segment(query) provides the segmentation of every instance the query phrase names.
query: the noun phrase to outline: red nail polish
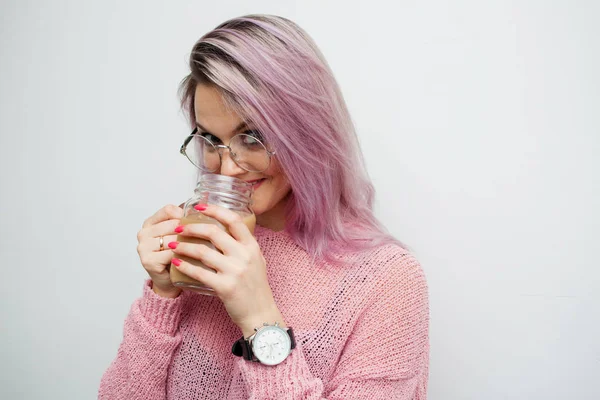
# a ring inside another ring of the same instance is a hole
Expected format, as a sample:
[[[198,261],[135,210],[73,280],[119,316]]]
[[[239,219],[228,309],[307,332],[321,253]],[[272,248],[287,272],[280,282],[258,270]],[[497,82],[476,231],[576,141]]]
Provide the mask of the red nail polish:
[[[181,260],[176,258],[174,258],[173,257],[172,262],[175,266],[179,267],[181,263]]]
[[[205,204],[198,204],[194,206],[194,210],[195,209],[199,211],[203,211],[207,209],[207,205]]]
[[[181,233],[183,231],[184,227],[182,226],[177,226],[174,231],[176,233]]]
[[[176,249],[178,244],[179,244],[178,242],[174,241],[169,243],[168,242],[168,247],[172,249]]]

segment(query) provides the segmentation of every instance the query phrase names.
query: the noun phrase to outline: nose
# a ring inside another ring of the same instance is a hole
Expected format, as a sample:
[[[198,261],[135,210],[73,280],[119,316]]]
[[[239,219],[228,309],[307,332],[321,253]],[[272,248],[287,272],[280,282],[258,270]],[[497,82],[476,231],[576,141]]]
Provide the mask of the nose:
[[[223,149],[221,153],[221,161],[220,174],[228,176],[235,177],[244,174],[246,171],[237,165],[233,159],[232,159],[230,151],[227,149]]]

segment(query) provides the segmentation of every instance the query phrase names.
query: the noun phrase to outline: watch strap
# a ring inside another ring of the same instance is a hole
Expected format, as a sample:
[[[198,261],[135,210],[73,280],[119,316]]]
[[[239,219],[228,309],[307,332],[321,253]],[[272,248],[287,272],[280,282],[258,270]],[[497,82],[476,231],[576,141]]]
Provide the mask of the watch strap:
[[[251,345],[250,341],[246,339],[243,336],[235,342],[232,347],[232,353],[237,356],[243,357],[245,360],[252,361],[258,361],[253,354]],[[290,338],[291,345],[291,349],[294,349],[296,346],[295,338],[292,327],[282,328],[282,329],[286,330]]]

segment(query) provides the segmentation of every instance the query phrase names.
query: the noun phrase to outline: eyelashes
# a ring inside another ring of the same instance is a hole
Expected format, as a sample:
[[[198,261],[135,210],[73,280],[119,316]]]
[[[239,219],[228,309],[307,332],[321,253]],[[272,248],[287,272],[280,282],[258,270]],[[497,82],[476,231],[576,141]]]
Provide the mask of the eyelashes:
[[[257,130],[248,130],[244,132],[243,133],[253,137],[259,140],[264,143],[264,138],[261,132]]]
[[[250,129],[252,130],[247,130],[241,133],[254,137],[263,143],[264,143],[264,140],[263,136],[260,131],[259,131],[255,129]],[[222,142],[219,138],[212,134],[207,132],[200,132],[199,134],[213,143],[217,144]]]
[[[200,135],[201,136],[209,140],[210,142],[215,143],[219,143],[220,141],[220,139],[213,135],[209,133],[205,132],[201,132]]]

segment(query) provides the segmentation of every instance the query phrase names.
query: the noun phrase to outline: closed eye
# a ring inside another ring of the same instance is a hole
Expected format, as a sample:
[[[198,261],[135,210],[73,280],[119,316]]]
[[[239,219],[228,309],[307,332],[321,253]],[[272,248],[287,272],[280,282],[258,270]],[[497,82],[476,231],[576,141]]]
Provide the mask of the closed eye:
[[[220,139],[214,135],[210,133],[206,132],[201,132],[200,135],[201,136],[207,139],[212,143],[214,144],[218,144],[221,143]]]
[[[254,129],[252,130],[247,130],[243,132],[245,134],[253,137],[264,143],[264,139],[263,136],[260,131]]]

